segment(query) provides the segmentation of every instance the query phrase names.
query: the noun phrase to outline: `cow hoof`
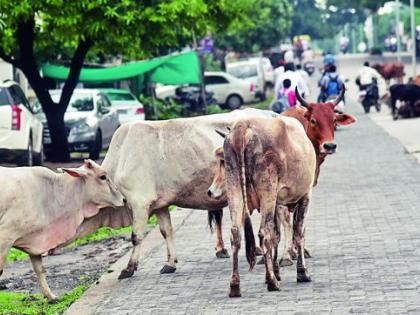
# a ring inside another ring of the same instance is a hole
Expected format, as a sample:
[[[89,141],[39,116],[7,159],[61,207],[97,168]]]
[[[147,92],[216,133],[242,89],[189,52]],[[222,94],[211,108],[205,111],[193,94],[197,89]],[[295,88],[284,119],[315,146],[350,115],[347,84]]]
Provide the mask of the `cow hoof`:
[[[176,267],[169,265],[164,265],[160,271],[161,274],[167,274],[174,273],[176,269]]]
[[[264,265],[265,263],[265,257],[264,256],[262,257],[261,258],[258,262],[257,264],[260,265]]]
[[[135,269],[131,267],[126,267],[128,268],[123,269],[118,277],[119,281],[120,280],[132,277],[134,273]]]
[[[257,246],[256,249],[256,256],[262,256],[263,254],[263,252],[261,248]]]
[[[277,280],[280,281],[281,281],[281,277],[280,276],[279,271],[274,271],[274,274]]]
[[[59,301],[58,297],[54,296],[50,298],[48,298],[48,303],[51,304],[57,304]]]
[[[298,272],[297,275],[297,282],[300,283],[306,282],[310,282],[312,281],[310,276],[306,270],[305,270],[301,272]]]
[[[241,295],[240,286],[238,285],[231,285],[230,287],[230,291],[229,296],[230,298],[241,297]]]
[[[293,265],[293,261],[289,258],[281,258],[279,262],[280,267],[284,267]]]
[[[304,251],[304,257],[307,258],[312,258],[312,257],[308,250],[305,248]]]
[[[278,291],[280,290],[279,285],[277,281],[271,281],[267,283],[267,290],[271,292],[272,291]]]
[[[216,252],[216,257],[220,259],[230,258],[230,256],[227,250],[226,249],[222,249],[222,250]]]

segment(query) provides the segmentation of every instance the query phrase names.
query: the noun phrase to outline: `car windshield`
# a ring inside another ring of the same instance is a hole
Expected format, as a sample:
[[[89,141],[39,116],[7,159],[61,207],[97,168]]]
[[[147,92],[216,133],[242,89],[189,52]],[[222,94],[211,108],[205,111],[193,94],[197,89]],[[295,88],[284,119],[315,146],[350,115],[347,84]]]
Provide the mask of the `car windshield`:
[[[133,101],[135,100],[134,96],[127,92],[128,93],[122,93],[116,92],[118,93],[111,92],[107,92],[105,93],[111,101]]]
[[[235,77],[243,79],[248,78],[254,77],[258,75],[257,67],[253,64],[248,64],[250,65],[242,65],[232,66],[228,67],[227,72]]]
[[[5,88],[0,87],[0,106],[9,105],[10,105],[10,103],[8,97],[7,89]]]
[[[68,106],[66,112],[79,112],[92,111],[94,108],[93,98],[92,94],[82,93],[74,93],[71,98]],[[51,95],[53,102],[58,102],[60,97],[60,94],[55,94]]]

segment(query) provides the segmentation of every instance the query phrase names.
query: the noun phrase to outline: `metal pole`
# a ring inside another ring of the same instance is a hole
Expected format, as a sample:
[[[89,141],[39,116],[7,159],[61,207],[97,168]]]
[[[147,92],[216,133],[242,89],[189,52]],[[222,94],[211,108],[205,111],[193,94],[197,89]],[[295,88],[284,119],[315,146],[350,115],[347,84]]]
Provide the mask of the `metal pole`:
[[[411,22],[411,31],[412,51],[412,59],[413,77],[412,75],[413,80],[415,80],[416,74],[416,49],[415,22],[415,17],[414,0],[410,0],[410,4]]]
[[[401,60],[401,48],[400,29],[400,4],[399,0],[396,0],[396,29],[397,47],[397,59],[399,63]]]

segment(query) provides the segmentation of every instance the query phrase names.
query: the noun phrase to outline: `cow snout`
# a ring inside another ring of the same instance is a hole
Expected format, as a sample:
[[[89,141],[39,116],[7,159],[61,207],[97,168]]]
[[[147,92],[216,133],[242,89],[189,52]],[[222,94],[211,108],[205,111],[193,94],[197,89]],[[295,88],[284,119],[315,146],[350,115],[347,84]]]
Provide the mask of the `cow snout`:
[[[332,154],[336,152],[337,144],[333,143],[324,143],[323,147],[326,153],[328,154]]]
[[[212,193],[211,190],[209,190],[208,189],[207,194],[210,198],[212,197]]]
[[[213,199],[218,199],[222,196],[224,192],[222,188],[215,186],[217,185],[213,185],[208,189],[207,194],[208,196]]]
[[[123,198],[123,203],[126,204],[127,202],[126,198]]]

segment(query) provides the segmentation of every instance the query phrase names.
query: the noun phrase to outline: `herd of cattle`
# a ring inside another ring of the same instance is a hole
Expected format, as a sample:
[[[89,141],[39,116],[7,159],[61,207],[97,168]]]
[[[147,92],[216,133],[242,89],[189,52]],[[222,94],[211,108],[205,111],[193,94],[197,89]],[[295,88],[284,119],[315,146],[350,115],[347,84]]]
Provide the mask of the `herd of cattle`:
[[[9,249],[15,247],[29,254],[44,295],[49,300],[57,299],[48,286],[41,258],[42,254],[91,233],[103,225],[115,228],[133,225],[132,239],[133,247],[127,267],[120,272],[119,279],[131,277],[137,269],[141,244],[149,216],[156,214],[160,230],[167,244],[167,260],[160,273],[170,273],[176,270],[177,259],[169,210],[169,205],[209,211],[209,222],[215,221],[217,241],[216,257],[229,258],[222,236],[222,209],[228,204],[231,218],[231,242],[233,258],[233,270],[230,283],[230,297],[241,296],[238,268],[238,254],[241,244],[241,230],[244,229],[246,256],[252,270],[258,252],[264,256],[267,290],[278,290],[280,277],[277,251],[280,240],[280,224],[285,228],[285,247],[280,265],[292,264],[292,258],[297,257],[297,282],[312,281],[305,265],[305,233],[306,217],[313,187],[317,184],[320,167],[327,155],[335,153],[334,131],[337,125],[349,125],[356,121],[352,115],[335,113],[334,109],[344,96],[344,89],[335,101],[318,104],[309,104],[296,92],[300,105],[278,115],[270,111],[251,109],[236,110],[230,113],[162,121],[142,121],[122,125],[115,134],[102,165],[87,159],[80,168],[62,168],[59,173],[41,167],[21,168],[0,168],[0,175],[3,181],[0,205],[0,275],[3,270]],[[259,231],[259,248],[256,244],[250,217],[254,209],[262,213]]]
[[[383,99],[387,100],[392,112],[393,119],[403,118],[420,117],[420,74],[415,78],[410,78],[407,83],[403,83],[403,79],[405,74],[403,64],[399,62],[383,64],[376,64],[372,65],[381,75],[385,80],[390,91],[384,95]],[[396,79],[396,83],[390,86],[391,79]],[[397,101],[400,101],[400,106],[397,106]]]

